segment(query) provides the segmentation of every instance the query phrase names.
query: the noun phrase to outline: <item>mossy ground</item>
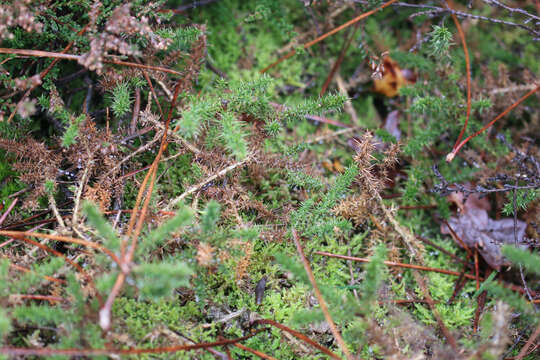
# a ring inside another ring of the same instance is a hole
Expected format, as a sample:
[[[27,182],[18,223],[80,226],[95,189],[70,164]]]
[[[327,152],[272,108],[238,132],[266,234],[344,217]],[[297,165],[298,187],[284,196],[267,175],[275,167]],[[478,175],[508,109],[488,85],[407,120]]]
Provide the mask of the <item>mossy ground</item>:
[[[182,240],[166,244],[144,256],[145,260],[164,259],[183,262],[199,270],[191,281],[192,288],[179,288],[169,300],[141,300],[136,293],[127,291],[113,303],[114,345],[125,347],[153,348],[186,342],[213,342],[220,336],[231,338],[243,336],[250,320],[257,318],[271,319],[307,334],[321,344],[338,352],[330,333],[302,320],[298,314],[316,305],[312,289],[276,261],[277,254],[293,259],[298,259],[288,223],[295,211],[312,198],[314,206],[305,217],[320,215],[336,226],[331,231],[313,230],[315,235],[302,240],[318,284],[340,300],[362,286],[351,284],[351,273],[360,280],[367,274],[363,265],[313,254],[313,250],[364,257],[372,256],[377,245],[382,244],[393,250],[390,260],[414,261],[381,219],[372,218],[358,227],[336,216],[333,205],[322,209],[325,198],[343,177],[340,170],[324,165],[336,163],[349,170],[355,165],[354,152],[345,139],[302,144],[306,139],[340,129],[302,118],[294,122],[284,123],[284,129],[277,136],[265,139],[265,150],[288,164],[288,168],[265,169],[260,176],[253,176],[248,169],[240,169],[207,185],[216,192],[232,183],[242,186],[246,202],[257,203],[269,213],[251,208],[236,208],[229,202],[221,205],[223,215],[211,231],[184,231]],[[404,44],[414,37],[412,27],[427,21],[425,15],[407,21],[412,9],[393,13],[391,20],[384,11],[365,20],[340,68],[341,73],[350,76],[367,57],[387,50],[404,67],[433,76],[404,89],[398,99],[374,93],[369,75],[352,96],[352,105],[358,115],[356,126],[376,131],[390,109],[400,109],[406,118],[398,125],[404,136],[402,162],[393,187],[382,191],[390,198],[383,203],[388,207],[403,205],[436,205],[432,208],[401,209],[394,213],[404,227],[463,259],[467,255],[450,237],[442,235],[434,216],[447,219],[451,212],[444,197],[428,192],[435,182],[431,168],[434,163],[449,182],[467,182],[482,170],[469,164],[443,162],[442,152],[447,150],[462,125],[465,99],[463,85],[455,85],[466,75],[462,49],[454,44],[440,61],[425,53],[407,53]],[[260,81],[259,70],[274,61],[290,41],[318,23],[304,24],[314,17],[300,0],[258,1],[224,0],[190,10],[189,16],[178,15],[173,18],[179,25],[206,24],[208,66],[202,68],[195,89],[201,101],[214,92],[220,76],[210,66],[226,75],[230,82]],[[340,33],[314,48],[302,50],[297,43],[297,54],[270,71],[273,81],[265,93],[274,102],[291,107],[302,104],[306,97],[316,98],[344,42]],[[538,48],[526,41],[518,29],[507,32],[499,30],[492,32],[468,31],[468,43],[484,60],[473,68],[477,74],[485,66],[495,79],[505,66],[519,74],[522,66],[533,73],[539,72]],[[442,321],[466,349],[473,349],[484,338],[471,330],[476,310],[476,283],[468,281],[454,302],[450,303],[457,277],[430,272],[427,276],[430,292]],[[151,212],[157,215],[161,206],[199,182],[209,173],[193,154],[186,153],[160,165],[151,203]],[[273,328],[268,332],[249,339],[242,344],[280,359],[323,359],[320,353],[303,348],[296,340]],[[374,304],[369,319],[391,329],[395,311],[407,313],[418,326],[442,339],[436,319],[427,304],[419,302],[404,305]],[[384,300],[424,296],[409,269],[384,268],[378,276],[386,280],[379,291]],[[383,350],[354,337],[354,331],[368,325],[351,320],[338,322],[362,358],[377,359],[383,357]],[[8,196],[24,188],[7,161],[0,159],[0,200],[10,203]],[[436,248],[426,245],[423,253],[424,265],[461,272],[462,266]],[[474,99],[469,131],[478,130],[485,122],[485,112],[494,113],[494,104],[480,96]],[[225,255],[209,267],[197,267],[197,244],[208,242]],[[492,158],[503,157],[509,150],[483,135],[471,142],[471,148],[484,150]],[[127,181],[122,198],[124,208],[133,208],[144,175],[143,171]],[[136,358],[213,359],[212,353],[198,350],[184,353],[143,355]],[[187,198],[193,205],[196,220],[203,217],[206,203],[212,196],[204,193]],[[208,130],[208,143],[198,145],[221,150],[217,128]],[[356,14],[349,8],[325,25],[331,28],[352,18]],[[311,168],[310,177],[293,180],[296,162]],[[268,278],[261,304],[256,303],[255,286],[264,277]],[[519,47],[521,55],[499,50],[492,43],[497,41]],[[148,152],[134,158],[138,165],[149,165],[156,153]],[[353,124],[349,114],[337,112],[328,115],[345,124]],[[233,358],[250,358],[249,353],[230,346]],[[336,195],[336,201],[364,190],[354,186],[351,191]],[[85,98],[79,94],[73,97],[71,107],[81,107]],[[475,85],[480,89],[486,79],[473,73]],[[491,312],[497,299],[489,298],[484,311]],[[168,155],[176,155],[183,149],[171,144]],[[520,119],[511,116],[507,125],[519,127]],[[435,96],[435,91],[444,91],[444,96]],[[389,195],[402,194],[396,201]],[[131,145],[141,146],[137,138]],[[103,288],[111,287],[104,279]],[[447,119],[459,119],[452,124]],[[287,209],[287,216],[279,216]]]

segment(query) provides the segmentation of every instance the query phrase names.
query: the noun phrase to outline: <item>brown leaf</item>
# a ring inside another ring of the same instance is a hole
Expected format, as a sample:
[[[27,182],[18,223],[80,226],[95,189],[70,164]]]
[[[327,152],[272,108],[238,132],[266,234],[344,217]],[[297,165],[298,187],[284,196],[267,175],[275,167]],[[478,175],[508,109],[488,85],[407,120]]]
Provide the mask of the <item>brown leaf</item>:
[[[515,234],[514,231],[514,220],[510,218],[495,220],[488,217],[489,202],[485,199],[481,199],[475,194],[471,195],[463,202],[463,193],[454,193],[450,196],[450,200],[456,202],[460,211],[458,215],[450,218],[447,223],[455,233],[463,242],[468,248],[473,249],[478,245],[478,251],[489,265],[494,269],[499,270],[501,265],[509,265],[508,261],[502,257],[501,246],[505,244],[514,244],[516,238],[518,246],[526,248],[523,240],[527,224],[519,219],[516,224]],[[454,236],[446,224],[441,224],[441,233]],[[459,239],[454,239],[459,243]]]
[[[461,213],[466,213],[472,209],[482,209],[487,211],[491,211],[491,206],[487,198],[488,197],[481,197],[475,193],[471,194],[467,197],[461,192],[453,192],[446,198],[450,201],[455,203]],[[466,188],[470,189],[474,188],[469,184],[463,184]]]
[[[398,95],[399,89],[405,85],[409,82],[400,68],[396,61],[387,56],[383,58],[383,62],[380,67],[380,74],[381,74],[378,78],[374,78],[374,89],[375,91],[383,94],[388,97],[394,97]]]

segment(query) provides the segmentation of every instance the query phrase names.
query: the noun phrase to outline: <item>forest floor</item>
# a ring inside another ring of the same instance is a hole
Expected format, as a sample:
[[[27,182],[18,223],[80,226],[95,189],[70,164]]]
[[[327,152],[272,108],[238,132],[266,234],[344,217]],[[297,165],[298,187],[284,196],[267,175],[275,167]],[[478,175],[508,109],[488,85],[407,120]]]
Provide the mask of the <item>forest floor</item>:
[[[395,1],[209,0],[165,2],[133,1],[72,2],[20,1],[0,6],[1,47],[0,140],[0,358],[33,358],[41,356],[228,359],[258,358],[269,359],[540,359],[540,106],[540,5],[538,0],[404,3]]]

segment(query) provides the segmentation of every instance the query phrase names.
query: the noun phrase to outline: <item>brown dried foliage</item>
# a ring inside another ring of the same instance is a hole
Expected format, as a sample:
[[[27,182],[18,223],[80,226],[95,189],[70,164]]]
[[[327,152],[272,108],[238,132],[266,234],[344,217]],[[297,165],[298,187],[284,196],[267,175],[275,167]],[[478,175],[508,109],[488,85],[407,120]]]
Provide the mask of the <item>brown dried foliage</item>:
[[[29,136],[22,142],[0,138],[0,147],[10,153],[15,155],[16,159],[13,163],[13,169],[19,172],[21,181],[31,186],[32,190],[24,202],[24,206],[33,209],[37,208],[37,201],[39,197],[45,193],[44,183],[48,180],[53,180],[57,178],[59,166],[62,160],[61,155],[50,149],[44,144]]]
[[[180,93],[189,92],[192,88],[194,83],[197,79],[200,71],[201,65],[206,55],[206,51],[207,41],[205,33],[206,27],[203,25],[199,26],[201,34],[192,46],[189,57],[188,57],[185,68],[183,72],[184,75],[181,81],[180,86]]]

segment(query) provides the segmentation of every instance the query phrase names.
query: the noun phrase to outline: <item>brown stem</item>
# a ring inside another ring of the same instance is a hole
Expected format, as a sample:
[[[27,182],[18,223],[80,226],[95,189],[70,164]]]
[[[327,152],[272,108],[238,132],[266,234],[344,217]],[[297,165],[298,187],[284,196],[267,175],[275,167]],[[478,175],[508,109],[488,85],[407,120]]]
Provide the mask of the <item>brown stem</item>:
[[[466,65],[467,87],[467,102],[466,119],[462,129],[455,143],[454,148],[458,145],[462,138],[465,132],[470,118],[471,108],[471,78],[470,61],[468,49],[465,36],[463,31],[457,18],[454,12],[451,12],[451,16],[455,24],[459,34],[464,52]],[[445,0],[448,8],[451,10],[453,10],[453,5],[451,0]]]
[[[252,332],[251,334],[239,338],[228,340],[224,340],[208,343],[200,343],[192,345],[182,345],[157,348],[141,348],[119,349],[112,348],[96,349],[62,349],[40,348],[26,348],[0,347],[0,354],[12,356],[29,356],[33,355],[40,356],[67,355],[65,356],[85,356],[108,355],[118,354],[119,355],[170,353],[200,349],[212,347],[229,345],[246,340],[264,331],[270,330],[267,328],[263,328]]]
[[[364,13],[356,17],[342,25],[305,44],[303,46],[304,49],[307,49],[330,36],[340,31],[377,12],[397,1],[398,0],[390,0],[379,7]],[[296,54],[296,50],[292,50],[281,58],[280,59],[261,70],[260,73],[264,73],[282,62]]]
[[[468,137],[464,140],[449,153],[446,157],[446,162],[451,162],[459,151],[468,141],[477,136],[493,125],[497,121],[503,117],[533,94],[540,89],[540,84],[537,86],[522,97],[506,109],[504,111],[478,131]]]
[[[303,334],[273,320],[267,319],[261,319],[259,320],[255,320],[252,324],[264,324],[271,325],[280,329],[288,333],[318,349],[322,352],[334,359],[342,359],[325,347],[312,340],[308,337]]]

